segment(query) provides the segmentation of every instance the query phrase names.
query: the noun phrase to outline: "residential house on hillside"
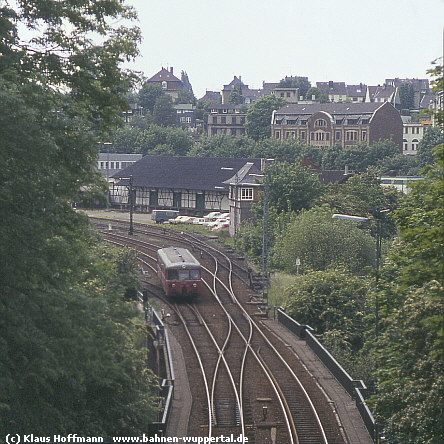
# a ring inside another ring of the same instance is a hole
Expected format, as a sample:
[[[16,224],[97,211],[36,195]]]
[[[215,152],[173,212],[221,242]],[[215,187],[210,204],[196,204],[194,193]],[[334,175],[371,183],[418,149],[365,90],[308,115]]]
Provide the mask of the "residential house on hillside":
[[[273,112],[271,125],[272,137],[279,139],[293,138],[314,146],[325,147],[339,144],[344,147],[362,142],[370,144],[383,140],[390,139],[402,150],[403,132],[403,123],[399,113],[390,103],[314,103],[312,104],[289,104],[280,109]]]
[[[213,105],[207,120],[207,136],[228,135],[237,137],[240,136],[245,135],[245,131],[246,113],[247,109],[246,105],[220,104],[222,105]]]
[[[390,103],[394,106],[398,106],[399,108],[400,102],[398,89],[396,87],[387,85],[382,86],[378,86],[368,89],[368,93],[366,97],[366,102],[386,103],[386,102]]]
[[[173,67],[168,68],[170,69],[163,68],[157,73],[149,79],[148,78],[147,83],[160,85],[164,92],[168,94],[172,97],[173,101],[178,98],[179,92],[184,86],[182,81],[176,77],[173,73]]]
[[[316,85],[317,89],[327,94],[330,102],[347,102],[347,92],[345,82],[336,82],[330,81],[328,82],[317,82]]]
[[[204,96],[199,99],[199,101],[208,102],[215,104],[221,104],[222,102],[222,96],[220,92],[210,91],[207,90]]]
[[[392,79],[386,79],[383,85],[368,87],[366,102],[376,102],[380,103],[389,102],[398,109],[405,108],[403,111],[418,112],[426,107],[422,108],[422,102],[425,97],[429,96],[431,93],[428,79],[403,79],[396,78]],[[406,107],[405,98],[403,99],[402,89],[407,86],[411,96],[411,105]]]
[[[283,99],[289,103],[296,103],[300,100],[299,93],[299,88],[289,88],[277,87],[272,90],[271,94],[274,95],[279,98]]]
[[[352,102],[356,103],[361,102],[365,102],[366,95],[367,91],[367,86],[361,83],[362,84],[356,85],[346,85],[346,92],[347,102]]]
[[[416,155],[419,143],[422,139],[424,134],[425,126],[420,122],[413,122],[410,116],[402,116],[403,124],[403,154],[408,155]]]
[[[413,94],[413,109],[419,110],[421,100],[424,96],[426,94],[430,92],[430,87],[428,79],[403,79],[395,78],[393,79],[385,79],[385,85],[392,86],[398,89],[405,85],[411,86]]]
[[[229,84],[225,85],[222,91],[222,104],[229,104],[231,99],[232,94],[238,89],[240,90],[243,98],[243,103],[247,105],[251,104],[260,97],[261,97],[265,94],[263,90],[259,89],[250,89],[248,85],[245,85],[242,81],[241,77],[234,76],[234,78]]]

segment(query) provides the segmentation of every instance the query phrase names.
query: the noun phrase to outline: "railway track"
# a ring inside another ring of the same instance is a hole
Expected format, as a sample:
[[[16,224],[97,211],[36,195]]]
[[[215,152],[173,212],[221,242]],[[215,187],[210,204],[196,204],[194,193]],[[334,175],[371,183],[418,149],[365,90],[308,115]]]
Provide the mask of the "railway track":
[[[253,292],[249,287],[250,277],[245,261],[237,258],[222,246],[201,236],[166,229],[158,226],[134,224],[134,236],[127,236],[128,226],[124,223],[92,219],[105,241],[121,246],[128,246],[137,250],[142,270],[151,287],[156,284],[155,267],[155,251],[166,246],[181,246],[190,249],[200,260],[204,270],[203,278],[206,288],[193,304],[176,303],[163,299],[169,311],[171,327],[178,329],[187,362],[188,375],[193,388],[193,405],[188,430],[189,436],[204,436],[213,437],[230,434],[243,436],[246,442],[295,444],[347,443],[335,415],[322,390],[306,369],[261,323],[262,314],[251,300],[260,302],[260,295]]]

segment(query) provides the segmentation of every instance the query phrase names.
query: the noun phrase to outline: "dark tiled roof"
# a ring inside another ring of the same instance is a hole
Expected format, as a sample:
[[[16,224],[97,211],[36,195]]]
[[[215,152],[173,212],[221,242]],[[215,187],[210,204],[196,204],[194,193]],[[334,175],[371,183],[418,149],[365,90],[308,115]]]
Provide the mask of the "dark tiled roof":
[[[276,111],[276,115],[305,115],[309,116],[317,112],[323,111],[333,115],[354,115],[371,114],[384,104],[379,103],[361,102],[359,103],[323,103],[301,104],[289,104]]]
[[[396,89],[395,87],[391,86],[384,86],[382,87],[378,87],[376,91],[375,90],[374,98],[388,98],[392,96],[395,93]]]
[[[334,82],[330,81],[328,82],[317,82],[316,85],[318,89],[327,91],[328,93],[333,94],[338,94],[345,95],[346,93],[346,89],[345,82]]]
[[[181,189],[212,191],[223,191],[220,187],[227,191],[229,186],[223,183],[233,176],[233,171],[240,171],[248,161],[255,164],[258,169],[261,165],[261,160],[257,158],[221,158],[166,156],[146,156],[137,162],[121,171],[113,176],[116,179],[122,178],[122,184],[128,183],[127,177],[133,176],[133,187]]]
[[[347,85],[346,88],[347,92],[347,96],[352,97],[365,97],[366,95],[367,90],[367,86],[362,84],[360,85]]]
[[[230,178],[223,183],[228,184],[255,184],[260,182],[260,177],[250,175],[262,175],[261,171],[255,163],[251,162],[247,162],[241,169],[237,171],[237,174],[235,174]]]
[[[147,82],[160,82],[164,81],[173,82],[177,82],[182,83],[182,81],[175,76],[172,72],[164,68],[162,68],[159,72],[154,75],[154,76],[147,80]]]

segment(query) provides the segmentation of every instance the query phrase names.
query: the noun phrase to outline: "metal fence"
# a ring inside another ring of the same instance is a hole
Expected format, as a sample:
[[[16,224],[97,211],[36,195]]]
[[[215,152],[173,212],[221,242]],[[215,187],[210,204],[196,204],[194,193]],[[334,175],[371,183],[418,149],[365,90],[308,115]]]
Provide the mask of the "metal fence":
[[[275,313],[277,313],[277,320],[298,337],[305,340],[307,344],[311,349],[335,377],[348,393],[355,401],[358,409],[365,425],[373,441],[377,442],[377,425],[374,418],[365,402],[364,397],[367,389],[363,381],[352,379],[348,373],[343,368],[327,350],[320,343],[312,333],[313,329],[309,326],[300,324],[284,312],[282,308],[277,308]]]

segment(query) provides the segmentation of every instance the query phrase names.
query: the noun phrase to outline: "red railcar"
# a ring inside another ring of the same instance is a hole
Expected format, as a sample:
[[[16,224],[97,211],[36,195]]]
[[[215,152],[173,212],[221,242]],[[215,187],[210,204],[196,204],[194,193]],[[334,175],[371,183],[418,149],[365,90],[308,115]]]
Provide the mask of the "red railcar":
[[[196,295],[200,293],[202,284],[201,279],[201,266],[198,260],[185,248],[169,247],[157,250],[157,267],[158,275],[164,290],[167,296],[176,296],[184,298]]]

